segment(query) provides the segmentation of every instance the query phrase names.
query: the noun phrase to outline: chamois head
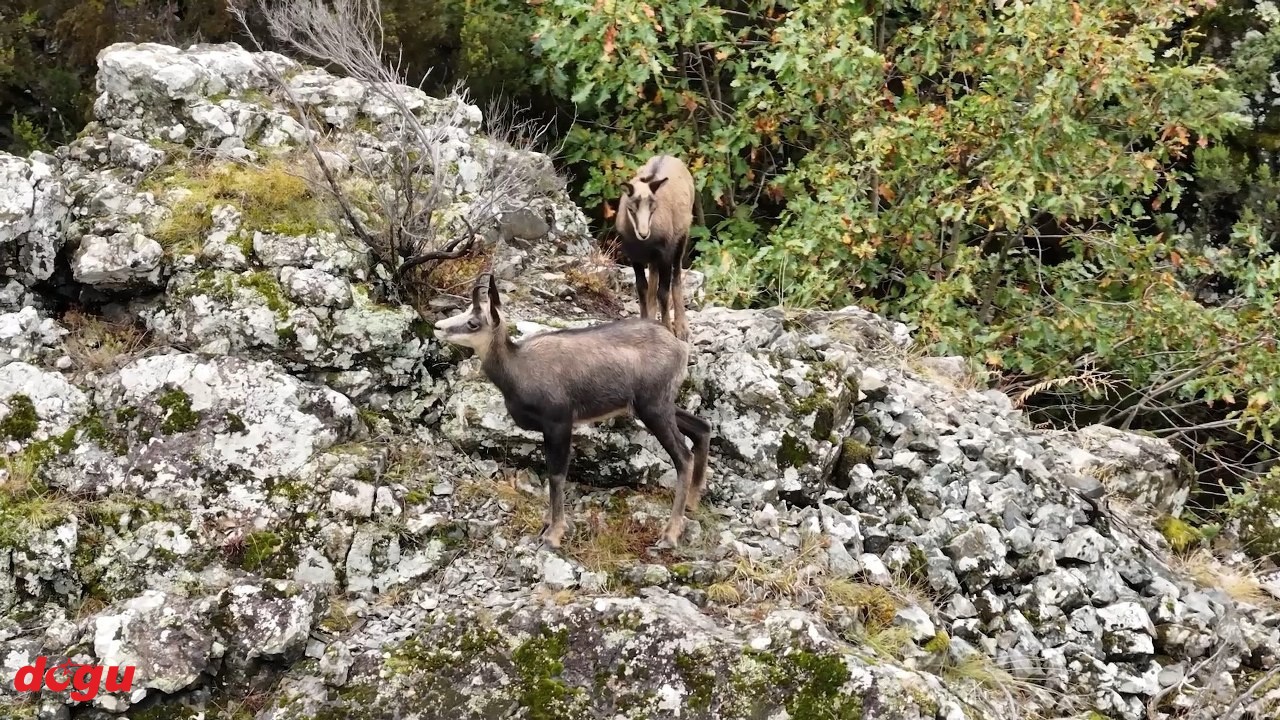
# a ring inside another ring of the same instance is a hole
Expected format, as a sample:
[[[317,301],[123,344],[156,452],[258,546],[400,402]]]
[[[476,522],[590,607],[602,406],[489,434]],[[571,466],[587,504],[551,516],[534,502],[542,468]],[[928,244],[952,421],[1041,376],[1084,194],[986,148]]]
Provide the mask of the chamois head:
[[[626,210],[630,224],[639,240],[647,241],[651,233],[651,224],[657,201],[656,194],[669,178],[655,179],[651,178],[638,178],[623,184],[623,193],[628,199]]]
[[[471,302],[468,308],[455,316],[437,322],[435,326],[440,340],[474,349],[482,358],[492,346],[493,341],[502,333],[505,327],[496,281],[491,272],[482,272],[477,278],[471,290]],[[487,289],[487,298],[483,293],[488,278]]]

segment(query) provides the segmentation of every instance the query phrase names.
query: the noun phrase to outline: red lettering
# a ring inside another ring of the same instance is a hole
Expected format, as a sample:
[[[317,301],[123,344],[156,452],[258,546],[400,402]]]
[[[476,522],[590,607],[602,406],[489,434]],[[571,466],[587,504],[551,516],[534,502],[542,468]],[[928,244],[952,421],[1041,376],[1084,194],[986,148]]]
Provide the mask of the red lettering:
[[[67,689],[70,683],[72,674],[70,669],[77,666],[69,661],[65,662],[55,667],[48,669],[44,676],[44,681],[45,687],[56,692],[60,692]],[[65,673],[60,681],[58,674],[59,670]]]
[[[107,692],[130,692],[135,668],[134,666],[112,666],[107,668],[105,683],[105,688]]]
[[[90,666],[86,665],[80,667],[75,673],[73,680],[74,690],[69,697],[78,702],[91,700],[97,696],[103,668],[99,666]]]
[[[16,674],[14,681],[15,690],[19,692],[32,692],[40,690],[40,678],[44,675],[46,664],[46,658],[42,656],[37,658],[35,665],[29,665],[21,667]]]

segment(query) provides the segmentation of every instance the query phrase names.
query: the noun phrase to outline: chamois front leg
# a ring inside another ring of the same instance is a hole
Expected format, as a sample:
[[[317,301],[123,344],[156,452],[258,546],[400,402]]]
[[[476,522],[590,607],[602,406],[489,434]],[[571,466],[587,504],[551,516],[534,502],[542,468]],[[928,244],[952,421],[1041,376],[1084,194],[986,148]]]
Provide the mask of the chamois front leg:
[[[572,422],[558,422],[543,429],[544,448],[550,480],[549,485],[549,496],[548,519],[540,535],[540,540],[552,549],[559,549],[567,525],[564,509],[564,490],[570,458],[572,437]]]
[[[676,333],[671,306],[672,292],[671,287],[672,281],[673,265],[665,260],[656,263],[658,274],[658,303],[661,310],[661,323],[674,334]]]
[[[650,285],[646,277],[646,269],[644,263],[633,263],[632,265],[635,276],[636,284],[636,289],[641,319],[649,319],[652,305],[649,299],[651,292]]]
[[[678,339],[688,342],[689,331],[685,313],[685,301],[683,293],[682,264],[688,239],[686,235],[679,244],[672,266],[672,290],[671,301],[673,306],[674,322],[674,333]]]
[[[648,266],[648,277],[649,281],[647,286],[646,299],[647,304],[650,310],[649,318],[655,318],[659,316],[658,291],[658,286],[659,270],[656,264],[650,263]]]

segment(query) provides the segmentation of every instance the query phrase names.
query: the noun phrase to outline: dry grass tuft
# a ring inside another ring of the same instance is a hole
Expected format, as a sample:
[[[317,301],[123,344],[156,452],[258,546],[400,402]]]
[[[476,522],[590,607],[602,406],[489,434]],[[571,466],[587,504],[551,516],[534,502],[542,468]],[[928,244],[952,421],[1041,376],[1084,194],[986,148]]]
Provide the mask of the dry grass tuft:
[[[1219,589],[1237,602],[1258,607],[1280,605],[1280,602],[1263,588],[1257,574],[1259,569],[1258,565],[1247,565],[1225,564],[1206,550],[1202,549],[1185,555],[1175,555],[1170,560],[1171,569],[1191,578],[1202,587]]]
[[[629,512],[625,497],[619,497],[609,507],[592,507],[580,515],[577,522],[579,530],[572,539],[570,554],[578,562],[593,572],[610,572],[637,562],[658,539],[662,528],[656,522],[645,523]]]
[[[607,267],[623,263],[621,245],[617,238],[610,238],[595,245],[587,259],[587,265]]]
[[[68,353],[77,371],[84,372],[96,372],[116,369],[147,347],[147,332],[131,324],[114,322],[73,309],[63,315],[61,322],[70,331],[65,340]]]
[[[52,528],[74,513],[75,507],[67,500],[45,487],[38,477],[40,460],[27,451],[0,459],[0,542],[0,546],[12,546],[26,541],[34,533]]]
[[[38,487],[37,476],[40,464],[39,459],[32,453],[17,453],[0,458],[0,469],[3,473],[3,478],[0,478],[0,497],[8,504],[20,498],[29,496]]]
[[[611,296],[612,292],[609,286],[608,277],[604,269],[584,264],[569,267],[565,272],[566,282],[580,294],[600,296]]]
[[[467,255],[456,259],[443,261],[431,269],[425,283],[439,292],[467,297],[476,278],[489,262],[489,255],[477,246]],[[418,283],[409,282],[410,287],[418,286]]]
[[[946,656],[938,672],[951,685],[975,685],[985,691],[985,695],[1002,707],[1005,713],[1015,714],[1019,712],[1029,713],[1035,705],[1054,708],[1068,715],[1076,712],[1079,698],[1049,689],[1035,680],[1018,678],[999,666],[993,659],[978,651],[957,660]],[[1030,717],[1040,717],[1031,713]]]
[[[508,481],[493,483],[493,491],[501,503],[510,507],[511,516],[504,525],[517,537],[536,534],[542,527],[546,503],[543,499],[520,488],[517,483],[518,476],[512,475]]]
[[[822,592],[823,601],[829,611],[834,608],[850,611],[865,626],[871,628],[886,627],[893,622],[896,612],[902,605],[901,600],[884,587],[851,581],[846,578],[824,576],[819,582],[819,587]]]

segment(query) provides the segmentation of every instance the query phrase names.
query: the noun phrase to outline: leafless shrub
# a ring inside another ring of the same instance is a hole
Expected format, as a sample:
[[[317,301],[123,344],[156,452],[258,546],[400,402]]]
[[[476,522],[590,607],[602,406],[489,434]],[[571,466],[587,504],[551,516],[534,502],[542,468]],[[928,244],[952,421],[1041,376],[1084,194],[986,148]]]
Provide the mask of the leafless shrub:
[[[476,118],[462,86],[443,99],[421,104],[416,84],[410,83],[398,61],[387,61],[379,0],[229,0],[230,9],[259,50],[264,50],[245,14],[250,3],[277,43],[366,85],[391,111],[379,121],[378,137],[362,137],[352,160],[357,182],[343,185],[322,155],[323,136],[314,117],[275,66],[261,60],[258,65],[288,100],[307,132],[307,145],[324,176],[316,183],[334,197],[354,234],[372,250],[392,290],[418,295],[435,265],[472,254],[478,236],[493,232],[505,214],[526,208],[531,197],[564,187],[548,161],[541,164],[525,153],[544,146],[550,126],[522,119],[519,110],[501,99],[492,105],[484,127],[488,140],[469,137]]]

